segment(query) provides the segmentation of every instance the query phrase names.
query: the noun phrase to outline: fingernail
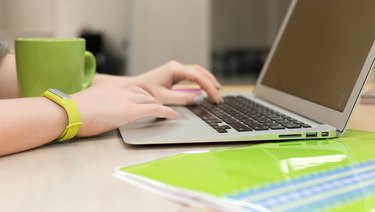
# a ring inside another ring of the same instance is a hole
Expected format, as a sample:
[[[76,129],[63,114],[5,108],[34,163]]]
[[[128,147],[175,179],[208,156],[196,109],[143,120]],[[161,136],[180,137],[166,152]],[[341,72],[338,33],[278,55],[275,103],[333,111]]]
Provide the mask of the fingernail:
[[[178,114],[175,110],[174,113],[171,114],[170,119],[176,119],[178,116]]]
[[[219,96],[219,103],[224,103],[224,100],[222,96]]]
[[[204,98],[202,95],[198,95],[200,96],[196,96],[194,99],[194,104],[199,104],[203,102]]]
[[[219,95],[218,94],[217,101],[217,102],[215,103],[220,104],[224,102],[224,99]]]

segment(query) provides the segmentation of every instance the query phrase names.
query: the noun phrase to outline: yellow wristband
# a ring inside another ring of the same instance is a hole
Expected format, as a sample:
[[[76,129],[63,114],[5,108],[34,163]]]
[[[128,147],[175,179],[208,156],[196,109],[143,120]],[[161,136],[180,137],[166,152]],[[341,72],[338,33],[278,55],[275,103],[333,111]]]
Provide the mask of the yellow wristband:
[[[63,133],[57,138],[59,142],[63,141],[68,140],[74,137],[77,133],[81,125],[79,112],[77,107],[73,99],[68,95],[56,89],[50,88],[42,94],[42,96],[47,98],[61,106],[66,111],[68,118],[68,124],[65,129]]]

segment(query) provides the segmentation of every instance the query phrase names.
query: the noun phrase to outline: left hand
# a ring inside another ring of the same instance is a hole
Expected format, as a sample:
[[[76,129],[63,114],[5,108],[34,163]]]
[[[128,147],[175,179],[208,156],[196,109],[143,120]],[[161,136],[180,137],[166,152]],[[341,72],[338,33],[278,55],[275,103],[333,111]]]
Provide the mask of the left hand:
[[[82,137],[85,136],[93,136],[118,128],[136,120],[146,117],[155,117],[172,119],[176,117],[177,113],[171,108],[163,105],[154,97],[148,92],[136,84],[131,78],[119,77],[107,75],[98,75],[91,86],[88,88],[72,95],[72,97],[75,101],[78,108],[82,124],[77,135]]]
[[[175,61],[171,61],[159,67],[133,78],[138,82],[138,85],[145,89],[163,104],[168,105],[184,105],[193,104],[197,95],[192,93],[175,91],[171,89],[173,85],[183,80],[186,80],[197,83],[207,94],[209,99],[213,102],[218,103],[222,100],[217,89],[222,88],[220,84],[211,72],[198,65],[185,65]]]

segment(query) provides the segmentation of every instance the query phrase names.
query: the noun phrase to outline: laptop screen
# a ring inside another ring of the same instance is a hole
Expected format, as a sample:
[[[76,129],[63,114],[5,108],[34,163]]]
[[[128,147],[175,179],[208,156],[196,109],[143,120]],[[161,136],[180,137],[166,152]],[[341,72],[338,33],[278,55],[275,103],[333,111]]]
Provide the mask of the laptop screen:
[[[375,37],[375,0],[303,0],[299,0],[296,4],[289,21],[275,51],[271,61],[263,78],[261,84],[330,108],[342,112],[347,104],[350,95],[374,41]]]

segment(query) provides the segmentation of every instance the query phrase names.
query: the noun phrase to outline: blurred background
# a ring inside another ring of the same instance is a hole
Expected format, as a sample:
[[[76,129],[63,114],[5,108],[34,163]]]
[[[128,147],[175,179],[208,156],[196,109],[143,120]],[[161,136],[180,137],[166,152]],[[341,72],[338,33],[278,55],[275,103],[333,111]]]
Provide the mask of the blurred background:
[[[291,0],[105,0],[0,0],[0,39],[5,41],[13,50],[14,39],[18,37],[84,37],[87,42],[87,49],[95,54],[98,64],[98,72],[120,75],[136,75],[161,65],[172,59],[188,64],[198,64],[206,67],[216,75],[224,85],[253,84],[261,69],[265,59],[278,31]]]

